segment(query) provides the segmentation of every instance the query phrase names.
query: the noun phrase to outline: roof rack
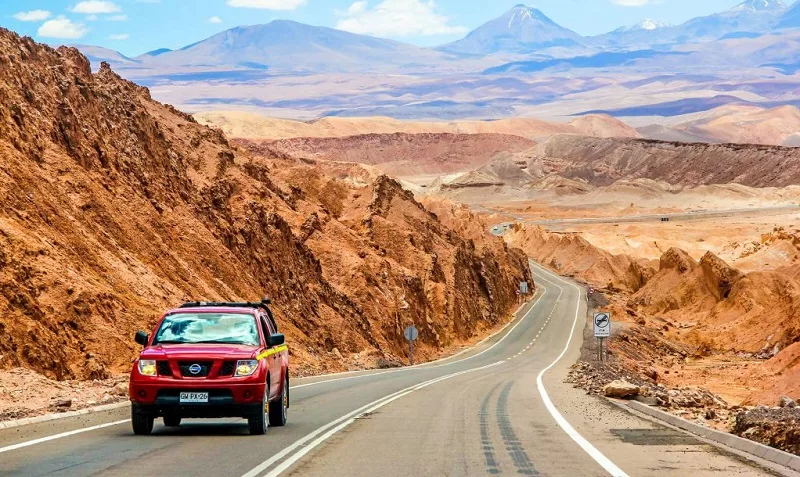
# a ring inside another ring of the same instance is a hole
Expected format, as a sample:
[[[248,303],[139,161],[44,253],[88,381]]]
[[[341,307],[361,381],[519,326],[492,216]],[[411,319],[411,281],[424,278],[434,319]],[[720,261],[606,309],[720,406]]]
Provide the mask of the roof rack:
[[[208,302],[204,301],[186,302],[179,306],[179,308],[213,307],[223,307],[246,308],[260,308],[266,311],[271,317],[272,315],[271,311],[268,306],[272,300],[266,297],[259,302]]]

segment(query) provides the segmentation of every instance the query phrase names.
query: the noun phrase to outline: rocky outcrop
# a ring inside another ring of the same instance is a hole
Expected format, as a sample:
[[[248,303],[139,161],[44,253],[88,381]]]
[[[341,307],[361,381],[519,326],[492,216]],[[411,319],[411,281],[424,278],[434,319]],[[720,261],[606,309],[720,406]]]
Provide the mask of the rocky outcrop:
[[[657,269],[648,260],[635,260],[625,255],[613,255],[594,246],[578,234],[563,234],[549,233],[539,226],[516,226],[505,238],[510,244],[523,250],[531,257],[540,262],[547,265],[562,275],[572,276],[597,288],[633,292],[644,286]]]
[[[530,156],[531,165],[538,164],[546,174],[555,173],[567,178],[582,179],[595,186],[605,186],[622,179],[650,179],[676,185],[689,186],[735,183],[755,187],[779,187],[800,183],[800,148],[738,144],[710,144],[669,142],[639,139],[583,137],[562,135],[552,137],[524,155]]]
[[[191,117],[151,99],[147,90],[121,79],[105,65],[94,75],[87,60],[72,48],[53,49],[0,29],[0,200],[0,368],[25,367],[58,379],[99,379],[128,370],[137,348],[131,337],[137,329],[149,329],[164,310],[191,299],[255,299],[267,294],[274,299],[276,315],[289,340],[296,374],[374,366],[379,362],[403,362],[406,351],[401,329],[413,321],[420,330],[419,359],[434,357],[450,346],[503,322],[516,302],[514,283],[531,277],[524,258],[493,237],[465,237],[458,220],[432,214],[394,181],[379,177],[360,167],[329,166],[270,153],[255,155],[231,145],[221,132],[197,124]]]
[[[700,266],[703,272],[707,289],[719,300],[727,298],[736,282],[745,276],[744,274],[730,266],[711,252],[707,252],[702,258],[700,262]]]

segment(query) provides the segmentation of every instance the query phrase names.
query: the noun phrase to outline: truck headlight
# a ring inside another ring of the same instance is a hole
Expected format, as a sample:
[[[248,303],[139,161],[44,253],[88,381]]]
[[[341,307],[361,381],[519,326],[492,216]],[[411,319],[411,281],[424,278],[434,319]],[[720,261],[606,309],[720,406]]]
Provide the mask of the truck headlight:
[[[249,376],[253,374],[256,370],[258,366],[258,360],[238,360],[236,366],[235,377]]]
[[[139,360],[138,367],[140,374],[147,376],[157,376],[156,365],[156,360]]]

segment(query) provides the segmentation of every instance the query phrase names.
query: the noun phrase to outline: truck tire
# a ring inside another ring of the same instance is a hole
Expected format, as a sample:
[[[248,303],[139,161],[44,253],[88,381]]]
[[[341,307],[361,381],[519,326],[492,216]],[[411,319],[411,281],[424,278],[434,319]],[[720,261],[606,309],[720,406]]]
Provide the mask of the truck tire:
[[[165,414],[163,417],[164,426],[169,427],[177,427],[181,424],[182,417],[174,414]]]
[[[284,379],[284,383],[282,387],[282,391],[279,397],[276,401],[270,403],[269,410],[269,426],[281,427],[285,425],[287,421],[287,414],[289,394],[289,386],[288,375]]]
[[[259,407],[252,415],[248,417],[248,422],[250,435],[263,435],[267,433],[268,422],[267,413],[270,411],[268,398],[269,394],[269,387],[268,384],[265,388],[265,393],[262,399]]]
[[[132,404],[131,411],[131,419],[133,431],[135,435],[150,435],[154,425],[154,416],[142,410],[139,406]]]

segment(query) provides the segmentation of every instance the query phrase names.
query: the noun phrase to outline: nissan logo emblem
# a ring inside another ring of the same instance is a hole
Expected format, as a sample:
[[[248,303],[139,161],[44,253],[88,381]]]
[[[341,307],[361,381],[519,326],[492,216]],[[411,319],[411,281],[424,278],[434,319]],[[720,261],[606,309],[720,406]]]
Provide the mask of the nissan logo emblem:
[[[190,373],[194,375],[195,375],[199,374],[202,370],[202,369],[201,365],[197,364],[192,364],[189,368]]]

